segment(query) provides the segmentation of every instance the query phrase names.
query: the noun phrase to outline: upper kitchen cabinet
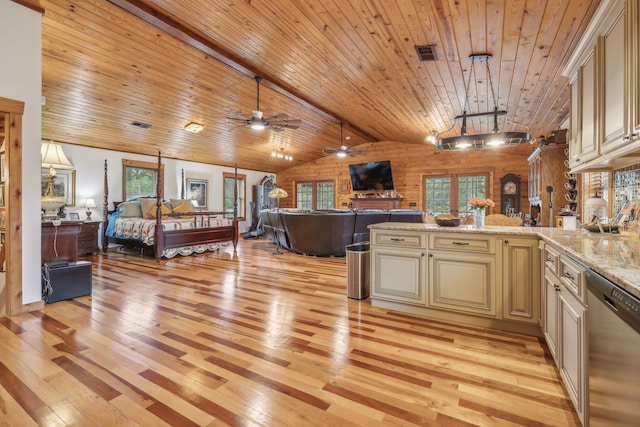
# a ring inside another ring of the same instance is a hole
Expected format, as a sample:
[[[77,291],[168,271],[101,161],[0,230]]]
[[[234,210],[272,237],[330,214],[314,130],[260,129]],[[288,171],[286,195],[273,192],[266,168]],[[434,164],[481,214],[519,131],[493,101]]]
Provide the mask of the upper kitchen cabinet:
[[[604,0],[592,20],[564,72],[570,79],[571,100],[569,154],[570,166],[573,172],[591,170],[624,167],[638,162],[640,158],[640,86],[638,79],[640,60],[640,29],[640,8],[637,1],[623,0]]]

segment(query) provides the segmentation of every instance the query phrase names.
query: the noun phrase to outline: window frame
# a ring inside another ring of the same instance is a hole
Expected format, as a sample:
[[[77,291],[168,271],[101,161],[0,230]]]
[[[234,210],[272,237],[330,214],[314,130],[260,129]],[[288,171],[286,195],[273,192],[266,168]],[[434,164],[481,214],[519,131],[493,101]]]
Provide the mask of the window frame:
[[[161,163],[159,171],[157,162],[138,161],[138,160],[122,159],[122,201],[126,201],[129,200],[127,190],[127,171],[129,168],[142,169],[146,169],[154,171],[156,175],[155,190],[155,194],[148,195],[156,198],[160,195],[164,196],[164,164]],[[146,197],[143,195],[133,196],[134,197]]]
[[[491,196],[493,187],[493,179],[494,171],[489,169],[463,169],[454,173],[446,171],[435,171],[422,175],[421,179],[422,195],[422,207],[423,211],[429,213],[427,209],[427,196],[426,192],[427,188],[426,180],[441,177],[448,177],[450,180],[450,191],[449,195],[450,199],[450,213],[457,215],[459,215],[460,211],[458,202],[459,192],[458,180],[460,177],[477,176],[485,176],[485,198],[495,199]],[[469,216],[468,208],[463,214],[465,213]]]
[[[226,203],[228,199],[233,200],[233,195],[227,196],[226,187],[227,180],[236,180],[236,188],[238,188],[237,201],[237,219],[243,222],[246,218],[246,174],[238,174],[230,172],[223,172],[222,189],[222,209],[226,217],[230,217],[226,209]],[[233,217],[233,211],[230,216]],[[238,183],[242,183],[239,186]]]
[[[337,198],[336,187],[336,181],[331,179],[320,179],[318,180],[307,180],[297,181],[294,183],[295,193],[295,204],[296,208],[301,209],[298,204],[299,195],[298,190],[298,185],[311,184],[312,186],[311,210],[324,209],[336,209]],[[332,199],[333,208],[318,208],[318,183],[331,183],[333,186]]]

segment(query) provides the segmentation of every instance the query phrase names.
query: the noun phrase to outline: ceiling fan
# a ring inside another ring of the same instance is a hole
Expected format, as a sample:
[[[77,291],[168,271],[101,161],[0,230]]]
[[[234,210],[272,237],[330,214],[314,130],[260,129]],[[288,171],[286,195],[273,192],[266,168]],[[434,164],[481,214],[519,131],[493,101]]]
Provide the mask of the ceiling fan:
[[[366,150],[359,148],[354,147],[350,148],[344,145],[342,145],[338,148],[325,147],[322,151],[324,155],[330,155],[335,154],[339,157],[344,158],[342,157],[350,156],[363,155],[369,153]],[[344,123],[340,123],[340,140],[342,144],[343,138],[343,133]],[[349,139],[349,137],[346,138]]]
[[[275,131],[282,131],[285,129],[298,129],[302,121],[298,119],[290,119],[287,114],[283,113],[264,118],[264,113],[260,111],[259,100],[261,77],[256,76],[255,80],[257,84],[257,100],[256,109],[252,111],[252,116],[248,118],[242,115],[238,114],[238,117],[227,117],[227,123],[239,123],[239,127],[243,127],[248,126],[255,130],[261,130],[267,127],[271,128]]]

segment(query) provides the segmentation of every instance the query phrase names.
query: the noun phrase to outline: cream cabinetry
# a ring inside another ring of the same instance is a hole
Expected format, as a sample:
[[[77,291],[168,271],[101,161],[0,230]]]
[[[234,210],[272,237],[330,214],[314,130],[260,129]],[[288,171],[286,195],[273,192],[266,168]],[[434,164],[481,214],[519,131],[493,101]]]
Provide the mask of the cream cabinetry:
[[[570,125],[569,152],[569,165],[573,169],[599,156],[596,122],[596,60],[595,49],[589,51],[572,79],[570,88],[572,104],[571,102]]]
[[[429,239],[429,280],[428,303],[430,307],[434,307],[478,315],[496,317],[498,313],[496,301],[500,276],[498,273],[495,238],[491,236],[476,234],[457,234],[430,234]]]
[[[371,230],[371,254],[372,282],[371,297],[387,300],[412,304],[426,305],[426,280],[427,276],[426,269],[426,254],[427,250],[426,237],[425,233],[415,232]]]
[[[540,279],[538,238],[510,237],[501,239],[502,245],[502,285],[503,289],[502,318],[512,320],[531,323],[538,323],[540,304]]]
[[[583,277],[585,268],[575,261],[562,254],[551,245],[543,245],[542,251],[545,267],[543,286],[543,322],[542,326],[545,339],[578,415],[584,425],[585,419],[586,397],[587,390],[586,383],[586,335],[585,314],[586,310],[585,299],[585,285]]]
[[[540,289],[540,266],[537,236],[494,234],[479,232],[439,232],[428,229],[409,231],[405,229],[395,229],[392,225],[387,228],[371,228],[371,276],[372,280],[371,305],[445,319],[466,322],[482,326],[499,327],[512,331],[539,335]]]
[[[570,124],[570,165],[573,171],[620,167],[637,162],[640,155],[640,87],[639,78],[640,50],[639,43],[640,7],[637,1],[625,0],[603,0],[563,73],[570,78],[571,101]]]

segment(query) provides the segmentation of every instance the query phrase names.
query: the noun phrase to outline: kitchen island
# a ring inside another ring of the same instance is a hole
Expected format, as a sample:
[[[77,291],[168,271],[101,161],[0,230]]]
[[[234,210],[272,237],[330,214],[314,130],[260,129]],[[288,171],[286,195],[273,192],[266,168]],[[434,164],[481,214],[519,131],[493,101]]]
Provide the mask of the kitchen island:
[[[633,295],[640,298],[640,241],[637,237],[603,233],[590,233],[584,230],[561,230],[556,228],[502,227],[489,226],[479,230],[468,227],[442,227],[424,224],[383,223],[369,226],[371,234],[371,305],[458,323],[492,328],[544,337],[580,420],[587,426],[588,391],[587,386],[588,327],[586,319],[588,313],[585,271],[591,269]]]

